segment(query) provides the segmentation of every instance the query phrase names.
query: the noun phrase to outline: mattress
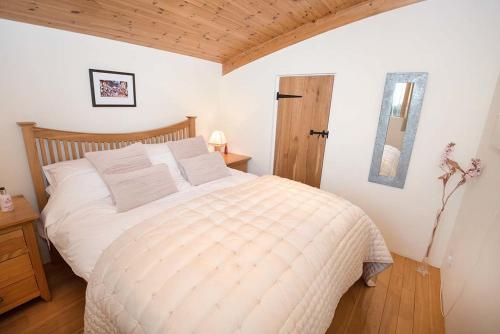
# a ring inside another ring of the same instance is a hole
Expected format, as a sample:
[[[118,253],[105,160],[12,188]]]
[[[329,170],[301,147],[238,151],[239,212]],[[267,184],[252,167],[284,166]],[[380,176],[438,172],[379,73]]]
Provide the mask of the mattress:
[[[265,176],[233,186],[224,188],[175,205],[159,214],[146,220],[122,233],[102,252],[90,276],[87,288],[85,316],[85,332],[91,333],[324,333],[332,321],[335,309],[340,298],[361,275],[367,282],[392,263],[392,258],[378,229],[362,210],[340,197],[300,183],[274,176]]]
[[[231,169],[231,176],[194,187],[185,182],[179,185],[179,192],[123,213],[117,213],[105,184],[93,175],[79,175],[71,181],[60,186],[50,199],[48,204],[42,212],[42,219],[44,223],[46,234],[51,243],[72,269],[75,274],[88,281],[94,266],[100,256],[107,247],[125,231],[149,218],[154,216],[167,209],[183,202],[191,200],[204,194],[243,183],[256,178],[254,175]]]

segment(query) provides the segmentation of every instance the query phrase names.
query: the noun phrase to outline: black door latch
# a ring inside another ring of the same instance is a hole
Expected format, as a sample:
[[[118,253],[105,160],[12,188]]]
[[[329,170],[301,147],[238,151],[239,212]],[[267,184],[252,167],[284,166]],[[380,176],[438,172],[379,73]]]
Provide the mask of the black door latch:
[[[328,138],[329,134],[329,131],[327,130],[319,131],[315,131],[311,129],[309,133],[309,135],[318,135],[318,139],[321,135],[322,138]]]
[[[302,96],[298,95],[282,94],[279,93],[281,92],[277,92],[276,96],[276,100],[288,98],[302,98]]]

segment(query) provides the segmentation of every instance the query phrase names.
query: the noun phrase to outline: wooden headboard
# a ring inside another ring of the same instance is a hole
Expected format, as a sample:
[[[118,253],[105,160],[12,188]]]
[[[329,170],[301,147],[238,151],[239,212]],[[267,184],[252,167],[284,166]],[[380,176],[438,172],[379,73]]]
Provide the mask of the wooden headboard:
[[[149,143],[160,143],[187,138],[195,136],[195,117],[188,116],[186,120],[178,123],[161,128],[138,132],[110,134],[73,132],[36,127],[36,123],[32,122],[17,122],[22,130],[28,161],[39,209],[42,210],[47,203],[48,197],[45,191],[46,185],[46,181],[42,170],[42,166],[68,160],[80,159],[84,157],[85,152],[115,149],[121,148],[136,142]]]

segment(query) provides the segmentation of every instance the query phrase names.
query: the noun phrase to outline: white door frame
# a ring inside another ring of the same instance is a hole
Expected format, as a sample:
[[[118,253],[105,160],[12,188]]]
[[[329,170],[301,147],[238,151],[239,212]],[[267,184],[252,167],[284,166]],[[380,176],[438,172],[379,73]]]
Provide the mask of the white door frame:
[[[335,84],[335,73],[308,73],[306,74],[280,74],[276,75],[275,82],[275,89],[273,97],[274,99],[274,104],[272,116],[272,123],[271,146],[269,161],[270,161],[269,174],[273,175],[274,171],[274,164],[275,146],[277,119],[278,103],[280,102],[276,99],[276,95],[279,90],[279,82],[282,77],[289,77],[312,76],[334,76],[334,86]],[[333,100],[333,87],[332,90],[332,98],[329,113],[329,124],[330,122],[330,118],[332,110]],[[325,153],[326,151],[326,143],[325,144]],[[323,168],[324,170],[324,163]],[[323,175],[323,169],[322,172]]]

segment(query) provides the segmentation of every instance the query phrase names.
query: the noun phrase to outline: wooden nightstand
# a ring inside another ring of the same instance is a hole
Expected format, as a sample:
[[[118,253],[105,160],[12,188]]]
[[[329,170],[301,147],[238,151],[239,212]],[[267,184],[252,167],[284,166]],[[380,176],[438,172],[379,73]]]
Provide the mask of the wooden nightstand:
[[[15,196],[13,199],[15,210],[11,212],[0,212],[0,314],[5,312],[36,297],[40,296],[46,301],[50,300],[50,294],[42,262],[40,256],[35,232],[33,223],[39,216],[23,196]]]
[[[239,170],[245,172],[247,172],[248,168],[248,161],[252,158],[250,157],[236,154],[232,153],[228,153],[226,154],[222,153],[222,155],[227,166],[231,168]]]

